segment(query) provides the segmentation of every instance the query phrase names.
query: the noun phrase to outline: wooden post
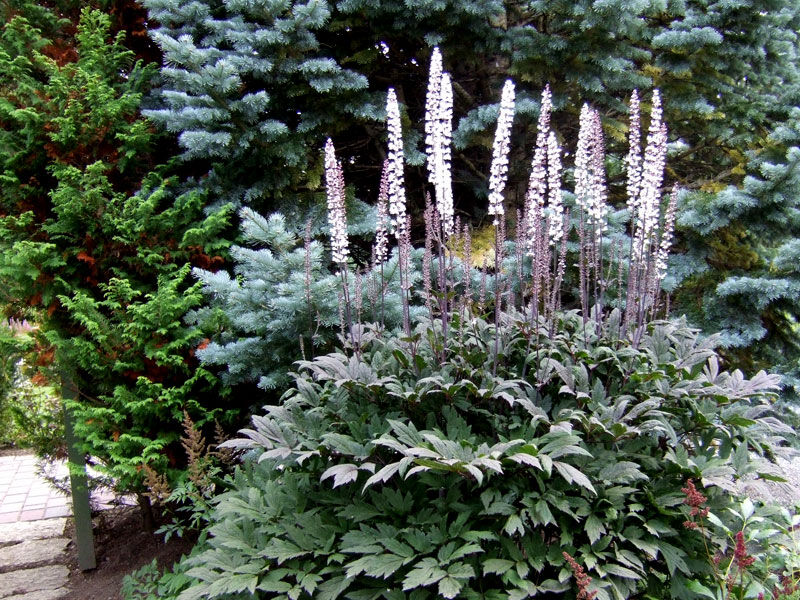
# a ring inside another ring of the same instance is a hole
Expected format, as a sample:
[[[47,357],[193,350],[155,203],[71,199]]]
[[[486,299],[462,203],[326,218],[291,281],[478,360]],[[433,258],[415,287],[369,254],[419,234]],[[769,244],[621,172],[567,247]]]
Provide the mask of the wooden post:
[[[84,571],[96,568],[96,561],[86,469],[85,457],[78,445],[73,426],[73,417],[65,402],[64,407],[65,436],[68,449],[68,463],[70,478],[73,512],[79,567]],[[71,378],[62,372],[62,397],[65,401],[75,399],[77,390]]]

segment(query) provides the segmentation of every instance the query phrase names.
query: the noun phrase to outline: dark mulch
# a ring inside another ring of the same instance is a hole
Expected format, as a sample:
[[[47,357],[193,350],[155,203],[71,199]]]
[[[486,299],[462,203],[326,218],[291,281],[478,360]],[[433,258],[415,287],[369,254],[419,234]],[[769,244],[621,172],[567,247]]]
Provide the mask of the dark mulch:
[[[97,513],[93,520],[97,568],[90,571],[81,571],[78,566],[77,549],[73,539],[67,550],[70,573],[69,586],[71,591],[63,600],[121,600],[121,584],[125,575],[149,563],[155,558],[162,569],[169,567],[192,549],[193,540],[172,537],[165,545],[161,536],[143,530],[139,508],[134,506],[123,506]],[[68,535],[73,536],[73,527],[70,520],[67,530]]]

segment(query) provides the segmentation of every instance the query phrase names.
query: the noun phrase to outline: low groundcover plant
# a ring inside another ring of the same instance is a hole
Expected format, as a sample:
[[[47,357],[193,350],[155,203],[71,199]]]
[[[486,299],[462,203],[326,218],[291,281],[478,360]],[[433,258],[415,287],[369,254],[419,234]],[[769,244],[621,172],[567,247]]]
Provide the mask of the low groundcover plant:
[[[617,337],[613,326],[585,341],[581,314],[571,311],[558,314],[558,332],[551,338],[542,333],[537,353],[528,352],[528,341],[537,331],[521,313],[505,314],[499,329],[479,316],[453,317],[449,352],[445,359],[424,336],[438,325],[423,322],[411,337],[367,335],[359,356],[334,353],[301,363],[293,388],[230,447],[249,449],[252,456],[236,475],[233,489],[220,497],[205,544],[182,567],[189,578],[180,598],[251,597],[382,598],[522,598],[547,593],[572,593],[579,588],[572,560],[592,579],[584,588],[598,598],[625,598],[646,592],[653,597],[692,597],[714,588],[714,566],[707,555],[730,555],[743,528],[749,554],[759,558],[743,579],[750,597],[771,588],[769,568],[781,572],[780,531],[771,521],[741,511],[737,500],[726,491],[734,477],[754,469],[749,453],[774,451],[770,444],[782,426],[768,415],[774,378],[761,373],[749,381],[739,374],[719,371],[711,344],[681,322],[655,321],[641,337],[638,349]],[[703,482],[706,529],[702,532],[684,527],[693,517],[683,489],[688,480]],[[495,373],[491,372],[497,334],[502,358]]]

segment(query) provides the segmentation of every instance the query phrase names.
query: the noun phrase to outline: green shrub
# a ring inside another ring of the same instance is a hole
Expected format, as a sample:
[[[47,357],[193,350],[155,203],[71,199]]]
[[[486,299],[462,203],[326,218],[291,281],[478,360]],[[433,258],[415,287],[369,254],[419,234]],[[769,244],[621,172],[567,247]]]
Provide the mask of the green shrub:
[[[45,458],[63,458],[65,454],[65,437],[61,397],[53,386],[37,384],[19,368],[14,387],[9,394],[9,410],[14,422],[14,443],[20,446],[33,449],[38,456]]]
[[[16,424],[13,411],[14,397],[19,394],[18,386],[23,374],[22,360],[34,348],[34,340],[30,333],[32,327],[25,321],[19,321],[14,319],[0,321],[0,445],[18,443],[24,432]]]
[[[238,439],[226,445],[249,451],[250,458],[235,476],[233,489],[219,497],[205,543],[180,568],[190,579],[179,598],[429,598],[521,598],[548,593],[571,594],[575,587],[564,551],[593,579],[584,593],[609,598],[715,595],[715,568],[733,562],[737,533],[743,531],[747,554],[757,558],[732,588],[736,598],[773,588],[768,570],[781,571],[787,558],[775,514],[741,504],[728,492],[737,476],[758,470],[759,461],[780,451],[781,436],[791,432],[769,413],[776,377],[760,373],[748,381],[741,373],[720,371],[713,338],[702,338],[681,321],[651,323],[636,347],[620,337],[616,310],[598,333],[576,312],[559,312],[555,335],[515,311],[504,317],[496,338],[494,325],[463,312],[453,316],[447,350],[443,354],[438,321],[419,326],[411,338],[371,336],[357,357],[336,353],[301,362],[292,388]],[[702,482],[708,514],[692,516],[687,491],[689,480]],[[701,531],[686,524],[701,517],[708,523]],[[495,338],[499,340],[495,373]]]

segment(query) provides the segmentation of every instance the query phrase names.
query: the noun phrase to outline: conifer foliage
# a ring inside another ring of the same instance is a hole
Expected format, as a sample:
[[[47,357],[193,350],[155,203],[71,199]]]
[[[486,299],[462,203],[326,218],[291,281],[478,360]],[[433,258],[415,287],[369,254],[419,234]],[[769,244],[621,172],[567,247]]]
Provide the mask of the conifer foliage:
[[[170,448],[177,445],[183,411],[188,410],[202,424],[221,411],[200,402],[215,380],[192,360],[192,350],[202,338],[201,331],[183,326],[182,315],[202,302],[199,285],[188,276],[192,264],[209,267],[222,261],[212,256],[224,247],[216,241],[227,222],[226,210],[204,214],[205,197],[192,190],[181,190],[168,167],[153,168],[152,151],[156,138],[151,125],[138,116],[139,105],[155,70],[133,59],[133,53],[123,46],[123,35],[111,36],[108,15],[85,7],[70,39],[67,24],[61,23],[63,38],[74,43],[72,50],[52,59],[53,45],[22,11],[4,25],[0,42],[0,169],[0,247],[0,279],[5,309],[20,314],[36,311],[43,336],[55,349],[59,368],[69,370],[81,393],[73,404],[77,431],[87,453],[99,460],[123,491],[140,489],[142,462],[146,462],[161,471],[180,466]],[[38,19],[44,9],[29,9]]]

